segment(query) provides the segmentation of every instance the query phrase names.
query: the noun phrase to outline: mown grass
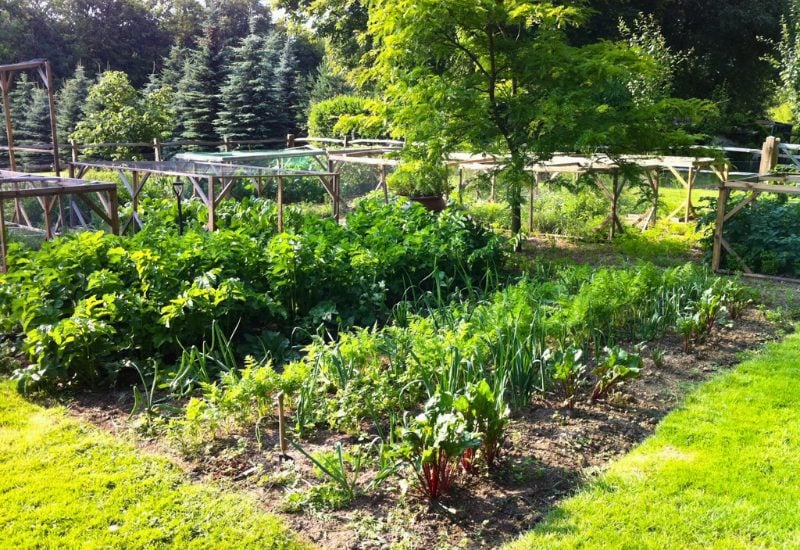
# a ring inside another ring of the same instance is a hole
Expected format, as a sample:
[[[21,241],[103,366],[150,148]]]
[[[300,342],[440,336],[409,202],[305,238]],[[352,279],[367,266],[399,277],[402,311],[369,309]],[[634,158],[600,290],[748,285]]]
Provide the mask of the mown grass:
[[[800,335],[792,335],[783,343],[770,346],[766,352],[700,388],[688,398],[683,408],[667,416],[652,438],[615,464],[586,490],[557,507],[534,531],[512,544],[510,548],[795,548],[800,547]]]
[[[3,382],[0,387],[0,540],[4,548],[67,548],[90,547],[141,548],[197,547],[210,548],[292,548],[302,546],[276,517],[258,510],[254,502],[244,497],[228,494],[219,489],[187,482],[177,468],[164,459],[141,454],[132,446],[68,417],[63,408],[45,408],[31,404],[20,397],[9,383]]]

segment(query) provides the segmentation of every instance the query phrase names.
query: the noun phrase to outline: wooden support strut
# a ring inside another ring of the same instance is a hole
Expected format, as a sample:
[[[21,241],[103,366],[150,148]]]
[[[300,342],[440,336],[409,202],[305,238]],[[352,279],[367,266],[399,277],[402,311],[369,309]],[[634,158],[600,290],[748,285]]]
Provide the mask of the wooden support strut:
[[[17,170],[15,153],[14,148],[14,136],[11,117],[10,95],[11,87],[13,82],[14,72],[0,72],[0,89],[2,92],[3,107],[8,148],[9,162],[10,169],[13,171]]]
[[[284,231],[283,206],[283,177],[279,175],[277,177],[277,195],[278,211],[277,228],[279,233],[282,233]]]
[[[4,213],[5,204],[4,200],[0,199],[0,272],[5,273],[7,272],[7,266],[6,259],[7,251],[6,234],[5,211]]]

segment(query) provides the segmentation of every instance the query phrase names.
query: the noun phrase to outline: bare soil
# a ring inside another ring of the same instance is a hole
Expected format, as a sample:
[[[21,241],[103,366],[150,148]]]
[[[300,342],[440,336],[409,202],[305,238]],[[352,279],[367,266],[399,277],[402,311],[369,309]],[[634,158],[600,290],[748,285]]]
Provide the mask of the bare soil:
[[[668,412],[679,406],[687,391],[699,383],[741,361],[743,353],[751,352],[781,335],[783,328],[756,309],[750,309],[730,328],[717,328],[705,343],[698,344],[690,353],[683,353],[681,338],[671,334],[648,346],[644,375],[620,388],[605,401],[592,404],[579,402],[571,412],[556,401],[539,400],[511,421],[498,470],[491,475],[484,471],[461,476],[449,496],[433,507],[415,495],[412,488],[406,493],[397,480],[389,480],[380,490],[361,497],[340,511],[306,509],[295,514],[287,511],[286,494],[320,482],[309,460],[290,447],[289,458],[282,460],[277,451],[276,426],[262,426],[266,439],[262,438],[261,451],[252,433],[233,434],[199,456],[181,457],[164,438],[149,438],[138,433],[133,439],[143,450],[169,456],[193,478],[213,482],[253,495],[265,509],[279,514],[293,529],[312,542],[327,548],[382,548],[392,546],[415,548],[452,547],[493,548],[532,528],[557,502],[573,493],[615,459],[645,439]],[[128,436],[134,432],[127,417],[133,404],[130,392],[80,394],[69,405],[71,413],[115,434]],[[331,450],[337,441],[349,444],[357,442],[344,436],[322,430],[302,445],[309,452]],[[368,482],[373,472],[364,472],[363,482]]]

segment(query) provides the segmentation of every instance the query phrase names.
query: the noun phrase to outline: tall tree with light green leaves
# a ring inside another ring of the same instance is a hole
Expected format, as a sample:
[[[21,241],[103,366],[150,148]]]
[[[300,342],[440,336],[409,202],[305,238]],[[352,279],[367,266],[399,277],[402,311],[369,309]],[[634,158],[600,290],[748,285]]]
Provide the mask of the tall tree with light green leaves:
[[[143,94],[136,90],[125,73],[117,71],[109,71],[102,74],[97,83],[90,88],[84,111],[84,118],[78,124],[71,137],[77,141],[85,144],[100,143],[152,142],[154,138],[168,138],[175,122],[172,110],[173,94],[172,89],[164,88]],[[93,151],[87,147],[86,154],[108,154],[114,159],[141,159],[144,155],[143,150],[127,147],[118,147],[112,150]]]
[[[377,0],[370,5],[369,31],[375,45],[372,66],[367,75],[387,100],[385,116],[393,121],[393,133],[413,143],[424,143],[427,160],[435,162],[451,151],[459,149],[507,156],[500,178],[512,213],[512,232],[520,232],[522,192],[533,176],[525,170],[530,163],[550,157],[555,151],[636,153],[692,142],[693,135],[675,121],[693,121],[704,105],[665,98],[649,101],[636,96],[631,85],[637,76],[656,71],[656,64],[643,52],[624,44],[598,43],[579,47],[571,44],[565,30],[581,26],[588,14],[575,4],[561,5],[546,1],[444,0]]]

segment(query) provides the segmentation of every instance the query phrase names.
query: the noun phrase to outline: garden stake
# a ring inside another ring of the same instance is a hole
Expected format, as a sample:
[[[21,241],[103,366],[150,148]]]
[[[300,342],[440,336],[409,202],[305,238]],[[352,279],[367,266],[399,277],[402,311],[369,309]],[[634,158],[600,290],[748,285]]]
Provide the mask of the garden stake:
[[[285,434],[284,404],[284,392],[282,391],[277,394],[278,411],[279,433],[279,439],[280,457],[281,461],[288,457],[286,453],[287,449]]]

